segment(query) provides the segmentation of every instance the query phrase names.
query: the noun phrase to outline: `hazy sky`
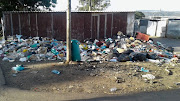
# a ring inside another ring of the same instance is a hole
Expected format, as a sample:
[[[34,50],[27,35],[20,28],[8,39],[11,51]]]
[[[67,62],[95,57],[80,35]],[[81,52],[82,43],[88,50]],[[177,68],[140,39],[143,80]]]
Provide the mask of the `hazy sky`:
[[[105,10],[110,11],[127,11],[144,10],[159,10],[176,11],[180,11],[180,5],[179,7],[180,1],[180,0],[111,0],[111,6]],[[54,9],[56,11],[62,11],[67,9],[67,1],[69,0],[57,0],[57,4],[58,3]],[[72,10],[76,10],[75,9],[78,5],[79,4],[79,0],[71,0],[72,4],[71,3],[72,7]]]

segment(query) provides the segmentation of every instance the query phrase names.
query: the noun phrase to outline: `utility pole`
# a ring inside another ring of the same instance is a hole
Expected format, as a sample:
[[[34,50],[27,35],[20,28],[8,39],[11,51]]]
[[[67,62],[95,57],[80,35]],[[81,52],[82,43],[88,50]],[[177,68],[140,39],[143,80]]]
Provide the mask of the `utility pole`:
[[[89,0],[89,11],[93,10],[92,9],[92,4],[91,0]]]
[[[66,18],[67,16],[66,21],[66,26],[67,24],[66,29],[66,48],[67,46],[66,53],[66,63],[68,64],[71,60],[71,0],[68,0],[68,8],[66,14]]]

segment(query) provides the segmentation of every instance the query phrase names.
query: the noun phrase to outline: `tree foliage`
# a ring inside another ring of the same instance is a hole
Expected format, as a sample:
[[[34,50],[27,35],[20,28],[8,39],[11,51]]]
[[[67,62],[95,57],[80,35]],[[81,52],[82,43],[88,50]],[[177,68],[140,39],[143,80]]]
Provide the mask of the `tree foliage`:
[[[110,6],[110,0],[79,0],[79,2],[80,6],[77,6],[77,10],[82,11],[89,11],[89,8],[91,4],[91,11],[98,11],[96,10],[100,11],[104,10],[108,7]]]
[[[57,0],[0,0],[0,12],[5,11],[31,11],[40,10],[39,8],[40,6],[44,8],[43,9],[47,10],[51,10],[50,7],[55,7],[55,5],[57,2]]]
[[[136,12],[135,13],[135,18],[138,19],[143,19],[141,18],[145,17],[144,13],[138,11]]]

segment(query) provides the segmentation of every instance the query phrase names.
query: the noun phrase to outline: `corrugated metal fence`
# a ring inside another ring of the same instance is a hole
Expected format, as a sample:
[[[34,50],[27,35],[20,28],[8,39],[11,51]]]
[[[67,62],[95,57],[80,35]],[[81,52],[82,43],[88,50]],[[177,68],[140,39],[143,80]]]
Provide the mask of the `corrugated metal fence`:
[[[66,13],[64,12],[4,12],[3,15],[4,24],[5,28],[5,36],[12,35],[20,34],[26,36],[35,36],[46,37],[55,38],[59,40],[65,40],[66,38]],[[88,38],[96,38],[101,39],[105,37],[111,37],[117,33],[119,31],[123,31],[121,32],[126,33],[127,23],[127,12],[95,12],[73,12],[72,15],[72,24],[71,22],[72,28],[72,38],[75,39],[82,40]]]

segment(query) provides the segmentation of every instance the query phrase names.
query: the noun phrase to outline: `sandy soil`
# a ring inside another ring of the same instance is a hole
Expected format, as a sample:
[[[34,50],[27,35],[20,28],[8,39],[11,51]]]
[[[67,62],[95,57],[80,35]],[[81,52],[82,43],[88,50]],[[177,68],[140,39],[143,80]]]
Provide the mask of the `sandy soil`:
[[[0,64],[3,70],[5,77],[7,86],[24,90],[28,90],[37,92],[41,92],[66,93],[80,93],[103,94],[114,94],[123,95],[141,92],[157,91],[162,90],[176,89],[180,87],[177,83],[180,82],[180,64],[165,64],[159,67],[157,64],[145,62],[119,62],[115,63],[111,62],[97,63],[90,63],[79,65],[81,64],[69,65],[65,65],[61,64],[57,61],[32,62],[27,63],[23,62],[15,62],[11,63],[3,61],[1,61]],[[24,65],[26,69],[14,75],[14,72],[10,69],[18,64]],[[145,74],[153,74],[156,78],[153,80],[147,80],[141,76]],[[138,70],[141,66],[150,71],[147,73]],[[54,74],[50,71],[55,70],[61,71],[60,75]],[[117,90],[113,92],[110,91],[111,88],[117,88]],[[164,69],[172,71],[171,75]]]

